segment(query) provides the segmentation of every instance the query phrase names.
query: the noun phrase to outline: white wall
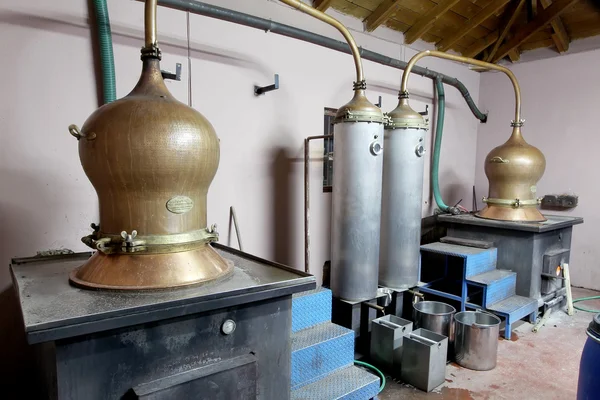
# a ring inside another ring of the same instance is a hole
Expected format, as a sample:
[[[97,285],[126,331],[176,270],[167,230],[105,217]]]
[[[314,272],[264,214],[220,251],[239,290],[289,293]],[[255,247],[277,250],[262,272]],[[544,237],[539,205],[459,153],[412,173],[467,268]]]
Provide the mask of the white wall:
[[[526,121],[523,131],[524,138],[531,144],[537,147],[545,154],[547,165],[545,173],[538,185],[538,195],[567,193],[579,195],[579,205],[574,209],[561,213],[554,211],[548,213],[582,216],[585,224],[574,226],[570,266],[573,285],[600,290],[600,271],[597,267],[600,256],[596,227],[600,221],[596,200],[600,195],[600,188],[596,180],[599,139],[597,118],[599,102],[597,96],[600,84],[596,78],[600,57],[600,50],[543,60],[516,64],[511,66],[521,85],[523,102],[522,114]],[[509,125],[513,118],[514,102],[512,86],[506,77],[499,73],[484,73],[481,78],[480,101],[481,108],[492,110],[487,124],[480,125],[477,146],[476,186],[478,196],[487,195],[488,183],[483,170],[483,162],[488,152],[508,139],[511,131]]]
[[[303,265],[303,138],[323,133],[323,107],[339,107],[351,98],[354,68],[350,56],[284,37],[199,16],[189,15],[191,80],[188,67],[188,16],[182,12],[159,8],[159,39],[163,53],[163,68],[174,70],[176,62],[183,63],[183,81],[167,83],[175,96],[183,102],[190,102],[211,120],[221,140],[221,165],[209,192],[209,222],[219,223],[222,243],[229,243],[228,226],[229,205],[236,206],[246,251],[302,269]],[[4,366],[0,375],[8,379],[19,369],[19,358],[23,356],[22,333],[7,267],[12,256],[28,256],[49,248],[86,249],[79,239],[90,232],[89,224],[98,220],[96,194],[82,171],[77,152],[77,141],[66,132],[69,124],[81,125],[98,104],[97,77],[87,5],[85,0],[32,1],[4,0],[0,6],[0,47],[5,55],[0,65],[3,78],[0,102],[0,238],[0,358]],[[448,203],[462,199],[464,205],[471,205],[477,124],[457,90],[448,87],[445,140],[441,169],[442,188]],[[126,95],[134,86],[140,71],[139,50],[142,44],[143,4],[136,1],[109,0],[119,97]],[[312,270],[320,278],[322,265],[329,257],[329,194],[322,194],[322,143],[314,142],[311,147],[312,223]],[[336,30],[276,2],[265,0],[211,0],[215,4],[236,9],[341,39]],[[340,17],[353,30],[361,47],[405,60],[415,52],[400,45],[403,35],[382,27],[371,35],[363,34],[360,20]],[[394,109],[402,71],[365,61],[364,65],[369,87],[368,95],[374,103],[381,94],[385,112]],[[428,58],[421,64],[460,78],[478,101],[479,75],[458,64]],[[433,82],[414,75],[408,83],[414,98],[413,107],[419,111],[432,104]],[[271,84],[274,72],[280,74],[281,89],[258,98],[253,95],[253,86]],[[431,213],[428,177],[425,182],[424,215]],[[232,234],[231,246],[238,246]]]

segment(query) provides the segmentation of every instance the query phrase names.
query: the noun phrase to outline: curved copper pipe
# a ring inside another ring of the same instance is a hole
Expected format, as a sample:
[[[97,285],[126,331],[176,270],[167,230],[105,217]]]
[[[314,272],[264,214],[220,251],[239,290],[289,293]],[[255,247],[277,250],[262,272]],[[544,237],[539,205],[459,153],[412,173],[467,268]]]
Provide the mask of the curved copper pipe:
[[[513,85],[515,93],[515,118],[512,125],[521,126],[523,122],[521,119],[521,100],[520,87],[515,76],[511,70],[505,67],[499,65],[477,60],[470,58],[449,54],[444,52],[427,50],[419,53],[412,57],[403,73],[401,87],[401,93],[407,93],[407,83],[411,70],[416,63],[421,59],[428,56],[451,60],[503,72],[509,77]]]
[[[157,46],[157,0],[145,0],[145,47],[150,47]]]
[[[343,35],[351,49],[355,65],[357,78],[357,83],[364,81],[364,75],[362,65],[362,61],[360,55],[360,51],[353,37],[347,28],[340,22],[334,18],[316,9],[305,4],[298,0],[279,0],[282,2],[303,12],[328,24],[334,27]]]

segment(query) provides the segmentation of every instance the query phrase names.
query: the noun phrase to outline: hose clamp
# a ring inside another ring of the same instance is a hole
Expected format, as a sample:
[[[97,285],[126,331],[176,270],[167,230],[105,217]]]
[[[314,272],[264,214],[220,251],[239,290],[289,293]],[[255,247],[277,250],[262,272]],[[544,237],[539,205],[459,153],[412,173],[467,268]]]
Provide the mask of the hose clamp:
[[[530,206],[536,206],[540,204],[542,199],[540,198],[529,200],[521,200],[517,198],[515,199],[505,199],[491,198],[483,197],[482,200],[485,203],[491,205],[505,206],[509,206],[515,208],[525,207]]]

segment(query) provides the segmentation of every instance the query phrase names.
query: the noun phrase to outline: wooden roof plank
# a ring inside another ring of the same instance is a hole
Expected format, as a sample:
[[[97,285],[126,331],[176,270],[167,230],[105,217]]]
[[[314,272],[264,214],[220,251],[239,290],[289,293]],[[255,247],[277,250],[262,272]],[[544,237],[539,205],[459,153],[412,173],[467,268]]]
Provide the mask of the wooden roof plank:
[[[515,32],[514,36],[503,45],[499,49],[493,59],[493,62],[497,62],[503,58],[512,50],[516,48],[536,32],[543,28],[551,21],[562,13],[570,6],[578,0],[558,0],[554,2],[547,8],[541,11],[535,19]]]
[[[559,53],[562,53],[567,51],[569,47],[570,39],[566,30],[563,24],[561,17],[560,16],[551,21],[551,25],[554,32],[552,36],[553,41]],[[552,3],[552,0],[540,0],[541,6],[545,9],[549,7]]]
[[[447,51],[459,40],[473,29],[478,26],[484,21],[508,3],[509,0],[498,0],[491,3],[485,7],[466,23],[465,26],[453,35],[442,40],[437,46],[440,51]]]
[[[414,42],[430,29],[437,19],[446,12],[460,0],[442,0],[410,28],[405,33],[404,41],[406,44],[410,44]]]
[[[462,55],[466,57],[473,57],[480,53],[498,40],[499,35],[499,31],[494,31],[482,39],[478,39],[475,43],[464,51]]]
[[[314,0],[313,5],[314,8],[321,11],[326,11],[330,6],[333,0]]]
[[[371,14],[364,20],[365,28],[368,32],[372,32],[374,30],[386,21],[393,13],[397,12],[401,4],[401,0],[385,0],[377,7],[375,11]]]
[[[511,5],[505,12],[505,18],[504,27],[500,30],[498,38],[486,59],[489,63],[492,60],[502,42],[503,42],[511,27],[514,23],[519,15],[526,1],[527,0],[515,0]]]

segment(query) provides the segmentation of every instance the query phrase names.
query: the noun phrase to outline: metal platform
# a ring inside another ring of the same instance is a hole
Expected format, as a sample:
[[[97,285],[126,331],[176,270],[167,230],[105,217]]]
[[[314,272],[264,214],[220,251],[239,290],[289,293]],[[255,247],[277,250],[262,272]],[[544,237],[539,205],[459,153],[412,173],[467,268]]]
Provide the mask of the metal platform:
[[[71,286],[68,281],[68,274],[88,258],[89,253],[75,254],[70,257],[49,261],[43,258],[22,264],[14,263],[11,267],[14,282],[20,301],[28,342],[36,343],[160,320],[280,296],[315,288],[315,278],[300,271],[255,257],[224,246],[216,245],[215,248],[220,255],[234,263],[234,274],[228,279],[199,286],[174,290],[139,292],[97,291],[81,289]]]
[[[516,273],[506,270],[493,270],[481,274],[469,277],[468,280],[470,282],[479,284],[484,285],[488,285],[496,283],[509,277],[516,277]]]
[[[443,214],[438,216],[438,221],[443,222],[481,226],[521,231],[541,233],[572,226],[583,223],[583,218],[557,215],[544,215],[548,221],[540,222],[525,222],[503,221],[481,218],[471,214],[451,215]]]
[[[348,366],[332,373],[323,379],[302,387],[292,392],[291,400],[336,400],[340,399],[349,400],[362,400],[374,398],[377,394],[379,389],[380,379],[376,376],[356,366]]]
[[[291,399],[300,399],[329,400],[340,399],[365,400],[373,398],[378,392],[380,378],[353,365],[355,352],[354,345],[355,336],[353,331],[329,322],[331,318],[332,292],[327,289],[318,289],[294,295],[292,305],[292,326],[307,326],[292,333],[292,384]],[[316,322],[326,318],[326,322]]]
[[[330,290],[325,288],[319,288],[311,291],[298,293],[293,296],[292,310],[293,314],[292,325],[292,332],[296,332],[301,330],[321,323],[330,321],[332,313],[332,295]]]
[[[295,333],[292,337],[292,371],[291,380],[292,390],[325,376],[336,369],[352,364],[354,359],[354,335],[352,330],[327,322]]]
[[[191,398],[201,393],[208,398],[223,396],[230,398],[288,399],[290,395],[292,294],[315,288],[315,278],[304,273],[224,246],[216,245],[217,252],[235,267],[230,278],[191,288],[141,292],[91,291],[69,285],[68,273],[87,259],[90,253],[76,254],[66,257],[45,257],[14,260],[11,268],[15,289],[18,295],[28,341],[35,344],[38,365],[43,369],[38,376],[46,378],[46,382],[36,382],[32,373],[32,384],[47,391],[38,398],[96,400],[124,398],[126,394],[136,393],[140,398]],[[232,380],[237,380],[238,386],[231,386]]]
[[[529,315],[529,322],[535,323],[537,316],[538,304],[537,300],[521,296],[515,295],[487,307],[488,310],[505,318],[505,332],[504,336],[507,340],[511,338],[511,329],[513,323]]]

